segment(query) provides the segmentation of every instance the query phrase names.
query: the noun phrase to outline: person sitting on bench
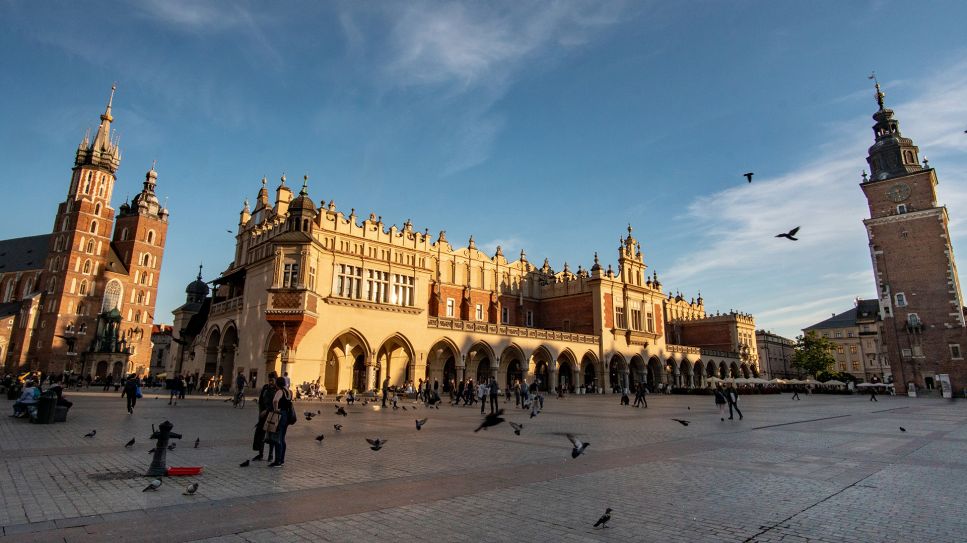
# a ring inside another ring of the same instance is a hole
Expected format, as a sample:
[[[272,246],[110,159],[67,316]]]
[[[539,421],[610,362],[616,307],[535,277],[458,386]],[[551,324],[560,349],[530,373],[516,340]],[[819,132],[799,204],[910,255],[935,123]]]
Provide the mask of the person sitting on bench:
[[[18,418],[26,416],[31,406],[36,406],[40,397],[40,389],[34,385],[33,380],[27,380],[24,385],[20,398],[13,405],[14,412],[13,416]]]

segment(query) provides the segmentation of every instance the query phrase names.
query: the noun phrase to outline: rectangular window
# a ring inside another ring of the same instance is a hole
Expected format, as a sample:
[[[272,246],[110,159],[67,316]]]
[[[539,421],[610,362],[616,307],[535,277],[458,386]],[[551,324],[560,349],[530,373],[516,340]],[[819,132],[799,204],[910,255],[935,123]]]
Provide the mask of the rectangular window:
[[[851,331],[847,331],[847,337],[853,337],[853,332]]]
[[[857,346],[855,345],[850,345],[850,346],[849,350],[851,354],[856,354],[857,352]]]
[[[921,322],[919,318],[917,313],[909,313],[907,316],[907,322],[908,326],[913,327],[920,326]]]
[[[450,318],[454,318],[455,308],[455,302],[453,298],[447,298],[446,303],[446,317]]]
[[[483,308],[482,304],[476,304],[475,307],[475,317],[477,321],[481,321],[484,320],[484,316]]]
[[[284,265],[282,287],[285,288],[297,288],[299,279],[299,264],[294,262],[286,262]]]
[[[631,329],[638,331],[642,330],[642,317],[641,312],[640,303],[636,302],[631,303],[630,313],[631,323],[630,321]]]
[[[957,359],[962,359],[961,351],[959,344],[950,344],[949,347],[950,353],[952,358]]]
[[[655,322],[654,313],[650,305],[646,313],[646,331],[654,333],[655,331]]]
[[[838,338],[842,338],[842,331],[838,330],[835,333],[835,337]]]
[[[906,358],[912,357],[911,356],[911,350],[907,348],[903,348],[901,351],[902,356]]]
[[[314,267],[310,266],[309,271],[309,282],[308,287],[310,290],[314,290],[315,286],[315,279],[316,271]]]
[[[904,292],[900,292],[895,294],[895,300],[897,307],[905,307],[907,304]]]
[[[859,371],[860,369],[860,365],[858,361],[853,361],[851,365],[852,367],[852,371]]]
[[[508,324],[510,320],[509,313],[509,308],[507,307],[502,307],[501,316],[502,323],[507,324]]]
[[[361,297],[362,275],[363,268],[344,264],[340,264],[338,269],[337,282],[337,287],[336,291],[338,296],[357,299]]]
[[[391,302],[396,305],[405,306],[409,307],[414,305],[415,295],[414,297],[415,283],[415,277],[398,274],[393,274],[393,292]]]
[[[377,270],[366,270],[367,275],[365,299],[371,302],[380,303],[387,303],[388,299],[389,281],[389,273]]]
[[[922,348],[923,347],[919,345],[916,345],[912,346],[912,355],[916,357],[923,356]]]
[[[533,311],[531,310],[527,310],[526,314],[526,318],[525,325],[528,327],[533,327],[534,325]]]
[[[627,328],[624,307],[622,306],[615,306],[615,327],[621,329]]]
[[[842,345],[838,345],[836,348],[836,352],[839,354],[843,354],[844,352],[844,348]]]
[[[570,332],[571,330],[571,324],[569,319],[564,319],[562,328],[564,332]]]
[[[897,205],[897,213],[899,214],[903,214],[907,213],[908,209],[906,204],[901,204]]]

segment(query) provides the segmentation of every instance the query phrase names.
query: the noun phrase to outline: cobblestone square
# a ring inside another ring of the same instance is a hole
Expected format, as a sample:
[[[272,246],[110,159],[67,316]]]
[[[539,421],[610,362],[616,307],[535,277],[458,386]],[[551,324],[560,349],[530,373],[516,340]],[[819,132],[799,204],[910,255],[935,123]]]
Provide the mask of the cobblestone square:
[[[66,424],[32,425],[11,417],[0,421],[0,488],[3,541],[353,541],[391,538],[445,541],[963,541],[967,528],[967,455],[967,413],[964,402],[884,396],[875,404],[859,396],[804,395],[803,401],[790,401],[789,395],[742,396],[743,420],[721,420],[710,396],[649,396],[649,409],[622,407],[614,395],[547,398],[546,409],[533,419],[510,402],[505,418],[525,425],[519,437],[507,423],[475,433],[480,418],[478,406],[429,409],[406,401],[407,411],[354,405],[346,418],[335,416],[332,401],[297,403],[297,412],[320,410],[322,415],[289,428],[286,466],[269,470],[262,461],[242,469],[238,464],[253,455],[251,442],[256,413],[251,403],[241,411],[218,399],[191,398],[174,406],[148,392],[131,417],[115,394],[72,393],[75,403]],[[147,483],[151,427],[169,419],[183,438],[167,456],[168,466],[205,466],[199,477],[167,478],[158,492],[141,492]],[[591,443],[586,454],[572,460],[567,432]],[[592,525],[608,506],[614,510],[609,529],[592,529]],[[388,439],[382,451],[369,450],[366,437]],[[196,496],[183,496],[183,489],[194,480],[201,484]],[[415,418],[429,418],[422,431],[415,431]],[[97,428],[95,438],[82,437]],[[689,420],[688,427],[671,419]],[[123,447],[134,436],[135,446]]]

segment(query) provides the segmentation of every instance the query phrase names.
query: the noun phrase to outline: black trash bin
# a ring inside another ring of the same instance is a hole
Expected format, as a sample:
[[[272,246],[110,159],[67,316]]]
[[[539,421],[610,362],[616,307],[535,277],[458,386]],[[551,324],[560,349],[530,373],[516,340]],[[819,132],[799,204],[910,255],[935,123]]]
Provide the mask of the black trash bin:
[[[38,399],[37,408],[37,415],[34,422],[40,424],[50,424],[54,422],[56,408],[57,398],[55,394],[45,393]]]

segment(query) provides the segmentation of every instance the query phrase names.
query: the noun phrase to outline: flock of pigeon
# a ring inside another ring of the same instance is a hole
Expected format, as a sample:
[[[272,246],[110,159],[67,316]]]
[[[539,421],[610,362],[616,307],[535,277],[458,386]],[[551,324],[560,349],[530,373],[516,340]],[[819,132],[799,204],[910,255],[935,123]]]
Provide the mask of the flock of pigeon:
[[[142,492],[157,491],[162,485],[162,479],[155,479],[150,482],[148,486],[144,488]],[[192,482],[185,490],[184,495],[190,496],[195,495],[200,485],[196,482]],[[127,449],[133,448],[136,443],[136,438],[132,438],[123,446]],[[86,438],[94,438],[98,430],[94,429],[82,437]],[[168,451],[174,451],[178,443],[172,442],[166,447]],[[194,448],[199,448],[200,442],[200,438],[196,438],[194,444]],[[156,452],[156,448],[152,448],[147,453],[152,454]],[[154,425],[152,425],[152,431],[155,431]]]

